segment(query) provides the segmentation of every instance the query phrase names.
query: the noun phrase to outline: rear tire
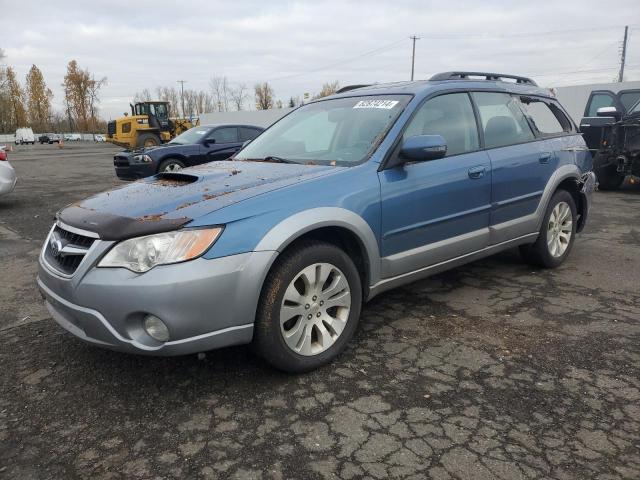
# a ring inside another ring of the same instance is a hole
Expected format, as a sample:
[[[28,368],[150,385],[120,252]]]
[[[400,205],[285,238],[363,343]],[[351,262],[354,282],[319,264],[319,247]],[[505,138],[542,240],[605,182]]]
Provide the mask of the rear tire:
[[[257,353],[278,370],[295,373],[309,371],[328,363],[343,351],[356,330],[360,314],[362,301],[362,288],[359,273],[350,257],[341,249],[329,243],[312,240],[302,242],[281,254],[266,278],[260,298],[255,325],[253,346]]]
[[[136,148],[150,147],[157,146],[161,144],[160,137],[153,133],[144,133],[137,136]]]
[[[561,265],[567,258],[572,248],[576,235],[577,213],[575,202],[571,194],[565,190],[558,190],[552,197],[548,205],[537,240],[534,244],[520,246],[520,251],[524,260],[533,265],[545,268],[555,268]]]
[[[168,173],[177,172],[185,168],[185,164],[181,161],[176,159],[166,159],[159,165],[158,169],[158,173],[162,173],[164,172]]]

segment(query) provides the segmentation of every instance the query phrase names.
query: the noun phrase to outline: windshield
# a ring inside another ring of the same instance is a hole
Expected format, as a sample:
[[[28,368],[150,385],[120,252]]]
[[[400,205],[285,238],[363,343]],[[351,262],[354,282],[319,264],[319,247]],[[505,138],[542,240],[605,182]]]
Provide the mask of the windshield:
[[[258,160],[270,157],[296,163],[311,163],[346,166],[354,165],[363,162],[377,145],[411,98],[409,95],[385,95],[342,98],[321,101],[304,105],[276,123],[235,156],[235,160]]]
[[[209,128],[198,127],[194,127],[184,132],[169,142],[169,144],[178,144],[182,145],[191,144],[197,143],[200,139],[204,138],[209,131]]]

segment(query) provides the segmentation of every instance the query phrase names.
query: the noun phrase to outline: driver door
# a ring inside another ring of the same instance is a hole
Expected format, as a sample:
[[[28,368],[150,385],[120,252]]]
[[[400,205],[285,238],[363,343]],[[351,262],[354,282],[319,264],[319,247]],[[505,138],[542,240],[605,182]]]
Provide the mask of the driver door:
[[[489,227],[491,207],[491,164],[488,154],[480,148],[479,134],[470,97],[467,93],[451,93],[428,99],[418,110],[405,130],[403,137],[407,138],[414,135],[441,135],[447,142],[447,153],[444,158],[407,164],[380,171],[382,221],[381,238],[382,253],[381,272],[383,277],[393,277],[445,261],[487,247],[489,243]]]

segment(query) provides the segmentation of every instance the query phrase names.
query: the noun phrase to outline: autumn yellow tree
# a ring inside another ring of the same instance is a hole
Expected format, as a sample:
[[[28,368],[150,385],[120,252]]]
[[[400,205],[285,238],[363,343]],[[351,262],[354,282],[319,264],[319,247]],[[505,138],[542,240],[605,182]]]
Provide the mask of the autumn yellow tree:
[[[106,77],[98,80],[86,69],[80,68],[76,60],[72,60],[68,63],[67,70],[67,74],[65,75],[63,85],[65,93],[65,101],[70,121],[73,117],[77,128],[81,131],[86,132],[95,129],[98,123],[98,112],[99,94],[100,90],[106,83]]]
[[[46,85],[42,73],[35,64],[32,66],[26,77],[26,88],[29,124],[37,131],[42,132],[49,128],[51,116],[51,100],[53,96],[52,92]]]
[[[336,93],[339,88],[339,83],[336,79],[336,81],[328,83],[323,84],[323,85],[320,92],[312,98],[316,99],[328,96],[333,94]]]
[[[6,86],[8,95],[10,112],[9,114],[10,120],[10,127],[14,129],[27,126],[27,116],[25,106],[25,94],[20,84],[12,67],[8,67],[5,72],[6,78]]]

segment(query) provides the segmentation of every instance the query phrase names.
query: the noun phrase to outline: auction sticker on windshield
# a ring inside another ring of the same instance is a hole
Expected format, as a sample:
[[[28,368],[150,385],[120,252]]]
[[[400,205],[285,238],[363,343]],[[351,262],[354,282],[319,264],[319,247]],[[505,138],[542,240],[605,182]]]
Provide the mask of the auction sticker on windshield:
[[[387,109],[391,109],[400,102],[393,100],[371,100],[364,100],[360,101],[353,106],[354,109],[361,108],[370,108]]]

